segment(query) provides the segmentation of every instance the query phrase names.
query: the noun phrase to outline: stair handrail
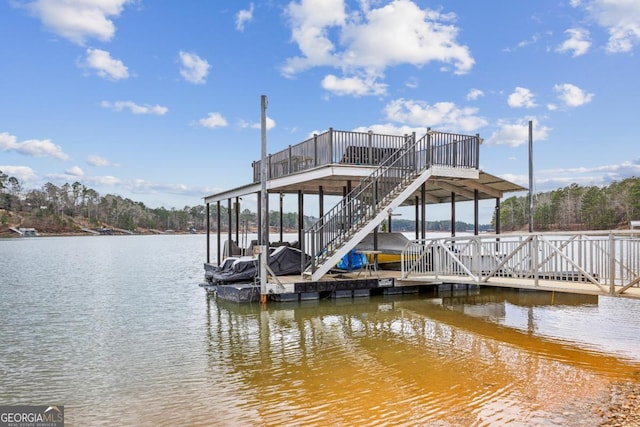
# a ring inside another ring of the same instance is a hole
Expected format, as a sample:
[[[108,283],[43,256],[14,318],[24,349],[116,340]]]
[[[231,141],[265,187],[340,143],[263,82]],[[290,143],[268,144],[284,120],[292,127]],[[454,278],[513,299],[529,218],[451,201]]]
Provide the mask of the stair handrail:
[[[432,131],[428,128],[426,134],[417,141],[415,134],[405,135],[406,141],[404,145],[381,162],[369,176],[365,178],[340,201],[314,224],[302,232],[301,248],[305,249],[311,256],[307,264],[303,260],[302,270],[306,271],[310,267],[312,274],[315,270],[316,264],[320,264],[329,257],[363,225],[379,213],[381,204],[392,193],[426,169],[435,164],[444,166],[478,168],[479,135],[469,136]],[[435,145],[433,141],[434,135],[436,140]]]
[[[408,166],[406,161],[411,149],[415,147],[415,133],[407,137],[407,143],[381,162],[369,176],[365,178],[319,220],[302,233],[303,239],[302,246],[309,244],[311,271],[315,272],[315,265],[327,258],[345,241],[351,230],[355,229],[359,223],[368,219],[382,198],[389,193],[385,185],[380,186],[381,178],[389,175],[389,171],[398,173],[398,169],[404,169]],[[412,174],[407,172],[400,173],[400,182],[396,182],[396,186],[403,182],[402,177],[406,178]],[[303,271],[310,266],[305,265]]]

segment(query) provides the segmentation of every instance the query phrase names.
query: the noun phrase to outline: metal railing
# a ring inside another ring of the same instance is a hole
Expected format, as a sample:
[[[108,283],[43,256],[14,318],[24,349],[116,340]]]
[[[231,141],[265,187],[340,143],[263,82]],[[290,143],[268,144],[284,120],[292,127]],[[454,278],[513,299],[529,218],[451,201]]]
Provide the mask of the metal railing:
[[[477,168],[479,137],[441,133],[429,131],[417,142],[414,134],[405,137],[405,142],[402,147],[386,154],[379,165],[370,176],[364,179],[336,205],[313,225],[303,231],[301,246],[311,258],[310,272],[315,272],[316,268],[330,257],[341,247],[362,227],[370,221],[395,197],[423,171],[435,164],[452,167]],[[303,265],[303,271],[308,267]]]
[[[391,156],[406,143],[407,136],[376,134],[370,132],[361,132],[341,131],[330,129],[325,132],[314,136],[298,144],[289,147],[267,157],[267,179],[273,179],[283,177],[320,166],[332,164],[342,164],[372,166],[378,166]],[[433,132],[433,135],[438,135],[439,145],[428,152],[424,150],[421,153],[424,163],[432,160],[436,164],[477,167],[478,163],[479,150],[478,137],[445,133]],[[253,182],[260,182],[261,160],[252,162],[253,174]],[[474,143],[470,144],[471,139]]]
[[[450,237],[410,241],[401,256],[402,278],[432,276],[437,279],[446,276],[460,276],[480,284],[485,283],[494,278],[532,279],[536,285],[542,280],[563,281],[576,281],[590,284],[601,293],[618,295],[631,287],[640,287],[640,239],[637,234],[621,231],[604,232],[515,234]]]

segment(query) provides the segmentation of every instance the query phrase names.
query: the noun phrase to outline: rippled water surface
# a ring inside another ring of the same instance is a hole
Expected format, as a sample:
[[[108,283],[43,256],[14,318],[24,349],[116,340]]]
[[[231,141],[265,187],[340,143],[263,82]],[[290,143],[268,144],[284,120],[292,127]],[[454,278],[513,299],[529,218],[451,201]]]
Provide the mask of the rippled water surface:
[[[200,235],[118,236],[0,239],[0,404],[65,404],[66,426],[113,425],[248,425],[442,425],[593,425],[596,419],[588,404],[606,398],[612,384],[622,381],[640,381],[640,300],[487,289],[414,296],[315,301],[301,304],[237,305],[211,299],[196,285],[202,280],[206,238]]]

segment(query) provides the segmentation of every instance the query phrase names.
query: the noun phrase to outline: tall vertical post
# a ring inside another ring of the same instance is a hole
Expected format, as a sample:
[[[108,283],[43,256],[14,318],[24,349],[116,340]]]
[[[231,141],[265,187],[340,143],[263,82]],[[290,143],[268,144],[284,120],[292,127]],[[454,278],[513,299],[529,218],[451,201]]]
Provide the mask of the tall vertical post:
[[[239,227],[240,219],[239,221],[240,206],[239,197],[236,197],[235,202],[234,208],[235,210],[235,230],[236,244],[240,245],[239,232]]]
[[[233,235],[232,234],[233,230],[232,225],[232,200],[230,197],[227,201],[228,210],[227,214],[228,218],[228,228],[227,249],[228,253],[227,254],[228,257],[234,256],[232,248]]]
[[[279,233],[280,233],[279,237],[279,241],[283,243],[283,202],[284,194],[281,192],[279,195],[279,202],[280,200],[279,207]]]
[[[302,190],[298,190],[297,197],[298,195],[298,241],[301,242],[303,234],[304,226],[304,195]],[[304,252],[303,248],[300,249]]]
[[[261,191],[260,195],[261,199],[261,225],[260,248],[260,271],[261,303],[266,303],[267,293],[267,271],[266,267],[268,262],[268,248],[269,232],[267,182],[267,161],[266,117],[267,99],[266,95],[262,95],[261,98]]]
[[[216,217],[217,222],[216,226],[217,232],[217,265],[220,266],[221,264],[221,234],[220,236],[221,230],[221,201],[217,201],[217,219]]]
[[[415,200],[415,222],[414,226],[415,230],[415,240],[419,239],[420,224],[419,205],[419,199],[416,195]]]
[[[424,240],[426,237],[426,223],[427,225],[426,218],[426,183],[421,184],[421,197],[420,195],[421,201],[421,236],[420,238]]]
[[[453,192],[451,192],[451,237],[455,237],[456,235],[456,194]]]
[[[325,215],[324,208],[324,189],[322,185],[318,187],[318,193],[319,201],[318,199],[319,211],[320,225],[323,230],[324,230],[324,213]],[[319,247],[322,248],[324,247],[324,236],[323,238],[324,233],[320,233],[319,238]]]
[[[529,184],[529,232],[532,233],[533,231],[533,217],[534,213],[533,196],[533,128],[532,121],[529,121]]]
[[[207,202],[206,207],[206,234],[207,238],[206,249],[206,262],[210,264],[210,203]]]
[[[495,203],[495,232],[498,236],[501,232],[500,215],[500,198],[496,196]],[[496,254],[499,250],[499,245],[500,239],[496,237],[496,241],[495,248]]]
[[[476,189],[474,189],[474,235],[478,236],[479,232],[479,191]]]

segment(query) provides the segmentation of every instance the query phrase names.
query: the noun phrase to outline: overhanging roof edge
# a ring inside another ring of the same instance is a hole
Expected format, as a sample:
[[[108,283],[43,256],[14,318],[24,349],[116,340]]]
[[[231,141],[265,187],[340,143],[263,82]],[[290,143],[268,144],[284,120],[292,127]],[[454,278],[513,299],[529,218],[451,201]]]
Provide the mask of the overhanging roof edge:
[[[259,192],[261,187],[261,183],[253,183],[251,184],[227,190],[204,197],[204,203],[211,203],[229,199],[230,198],[240,197],[248,194],[255,193]]]

